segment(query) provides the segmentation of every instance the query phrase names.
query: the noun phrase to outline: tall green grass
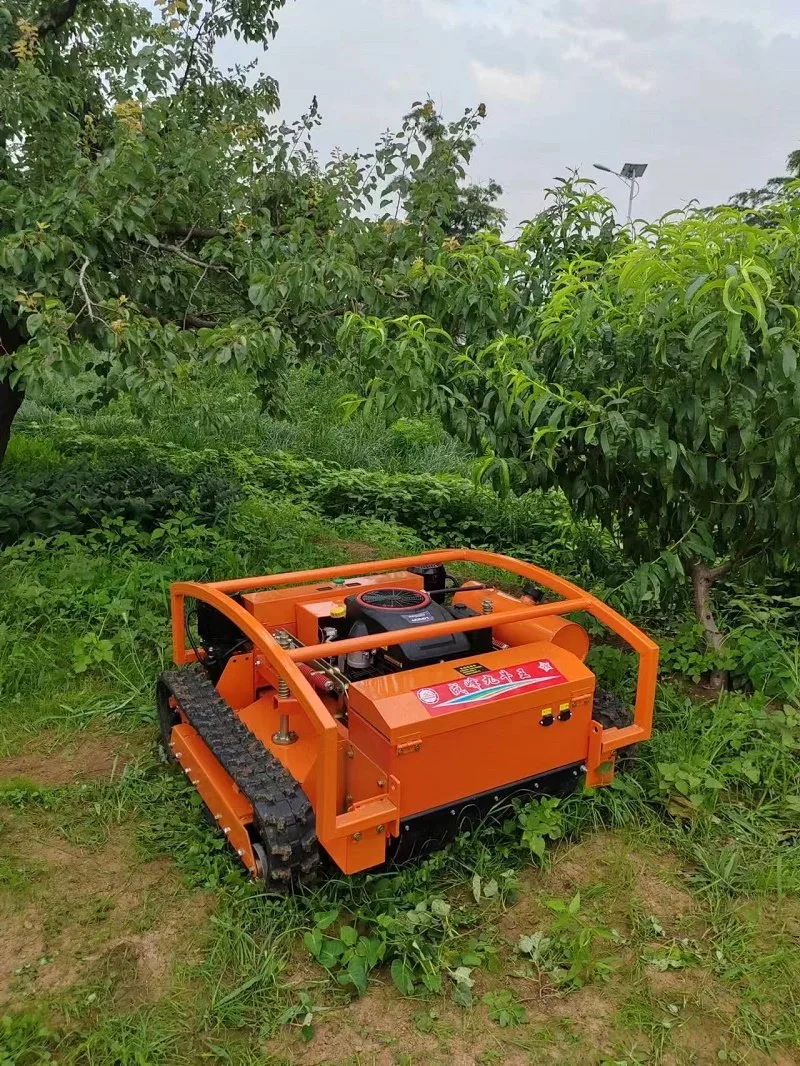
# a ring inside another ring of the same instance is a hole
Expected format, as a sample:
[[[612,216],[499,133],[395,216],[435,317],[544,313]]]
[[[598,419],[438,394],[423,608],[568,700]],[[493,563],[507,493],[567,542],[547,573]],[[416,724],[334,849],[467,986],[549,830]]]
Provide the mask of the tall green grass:
[[[26,401],[17,420],[20,427],[47,426],[65,419],[77,424],[81,430],[110,437],[141,434],[158,443],[169,442],[190,448],[246,446],[265,454],[281,451],[334,463],[343,467],[410,473],[458,473],[468,476],[472,467],[469,453],[433,420],[400,419],[387,424],[359,413],[345,421],[339,401],[340,386],[334,373],[305,366],[292,370],[280,413],[264,411],[251,378],[245,374],[208,370],[190,379],[155,405],[144,407],[127,395],[98,410],[76,400],[76,395],[65,385],[54,386],[36,400]]]

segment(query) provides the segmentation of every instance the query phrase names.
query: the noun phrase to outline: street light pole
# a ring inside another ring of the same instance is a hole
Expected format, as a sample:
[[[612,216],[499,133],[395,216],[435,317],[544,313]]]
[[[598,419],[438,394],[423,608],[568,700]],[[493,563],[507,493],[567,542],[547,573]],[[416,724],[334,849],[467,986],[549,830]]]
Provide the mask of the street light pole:
[[[629,191],[627,218],[627,224],[632,226],[632,216],[633,200],[638,193],[639,185],[638,178],[643,176],[648,164],[642,164],[626,163],[619,173],[611,168],[604,165],[595,163],[594,167],[599,170],[613,174],[621,179],[628,185]]]
[[[629,195],[627,215],[627,222],[630,226],[632,219],[632,211],[634,196],[634,188],[637,183],[633,177],[629,181]]]

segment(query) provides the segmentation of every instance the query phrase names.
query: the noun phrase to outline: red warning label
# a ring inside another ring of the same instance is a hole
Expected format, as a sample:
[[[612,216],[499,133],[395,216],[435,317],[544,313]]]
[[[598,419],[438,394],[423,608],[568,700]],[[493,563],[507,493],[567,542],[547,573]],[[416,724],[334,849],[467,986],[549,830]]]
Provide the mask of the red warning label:
[[[415,690],[415,694],[431,715],[445,714],[465,706],[512,697],[525,692],[543,689],[565,682],[566,678],[548,658],[517,665]]]

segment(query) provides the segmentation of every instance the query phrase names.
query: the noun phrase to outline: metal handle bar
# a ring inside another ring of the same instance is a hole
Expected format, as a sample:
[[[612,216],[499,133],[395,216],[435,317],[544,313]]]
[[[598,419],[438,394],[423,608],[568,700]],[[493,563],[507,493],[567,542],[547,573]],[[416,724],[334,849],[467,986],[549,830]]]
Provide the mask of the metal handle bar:
[[[332,655],[345,655],[352,652],[372,650],[413,640],[421,640],[487,628],[500,622],[504,624],[587,609],[591,603],[588,597],[582,597],[491,614],[468,617],[447,622],[435,623],[334,641],[325,643],[294,648],[288,651],[288,657],[295,662],[303,662]]]

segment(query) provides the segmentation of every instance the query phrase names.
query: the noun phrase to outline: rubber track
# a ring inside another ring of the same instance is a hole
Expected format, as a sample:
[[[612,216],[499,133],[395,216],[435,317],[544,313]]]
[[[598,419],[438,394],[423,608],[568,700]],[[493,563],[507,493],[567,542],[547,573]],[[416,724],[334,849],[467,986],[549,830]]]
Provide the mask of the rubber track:
[[[592,713],[593,720],[598,721],[604,728],[625,728],[633,723],[633,714],[623,701],[613,694],[603,689],[597,688],[594,697]],[[616,750],[616,770],[622,770],[630,768],[634,757],[635,745],[630,745]]]
[[[270,891],[285,892],[293,885],[307,884],[313,881],[320,864],[320,855],[315,830],[315,814],[300,785],[222,699],[206,675],[191,668],[163,672],[160,679],[174,697],[187,719],[253,807],[255,828],[269,859],[269,870],[265,872],[265,885]]]
[[[632,724],[633,716],[629,708],[614,694],[599,688],[595,692],[592,711],[592,718],[600,723],[605,728],[624,728]]]

